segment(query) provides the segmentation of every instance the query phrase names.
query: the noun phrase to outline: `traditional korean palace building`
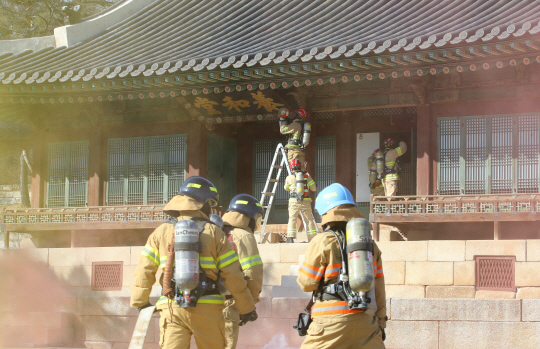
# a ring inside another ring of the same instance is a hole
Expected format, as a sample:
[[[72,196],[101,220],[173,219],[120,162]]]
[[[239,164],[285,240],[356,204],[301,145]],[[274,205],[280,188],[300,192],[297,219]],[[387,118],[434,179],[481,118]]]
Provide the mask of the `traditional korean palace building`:
[[[540,3],[535,1],[292,1],[258,0],[212,1],[128,0],[79,24],[57,28],[54,36],[0,43],[0,126],[26,128],[33,131],[33,168],[31,208],[7,210],[2,217],[6,232],[31,232],[39,247],[93,246],[135,245],[142,243],[163,218],[162,207],[178,190],[184,178],[195,175],[206,176],[217,186],[224,209],[236,193],[244,192],[260,197],[277,143],[285,141],[278,130],[277,109],[305,107],[313,129],[306,156],[319,190],[336,181],[348,187],[378,232],[380,224],[389,224],[409,233],[409,239],[539,239],[540,199]],[[366,159],[388,137],[407,143],[398,201],[370,197]],[[288,197],[279,189],[269,223],[286,223]]]

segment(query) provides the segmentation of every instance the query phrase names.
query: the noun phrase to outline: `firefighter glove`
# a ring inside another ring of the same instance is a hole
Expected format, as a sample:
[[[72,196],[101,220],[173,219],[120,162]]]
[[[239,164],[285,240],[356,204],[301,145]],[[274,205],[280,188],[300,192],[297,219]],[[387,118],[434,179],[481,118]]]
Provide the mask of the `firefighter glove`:
[[[382,327],[381,329],[382,333],[382,340],[385,341],[386,337],[385,331]]]
[[[241,314],[240,317],[240,321],[239,325],[242,326],[246,324],[246,323],[250,321],[255,321],[251,319],[253,318],[251,317],[256,316],[256,314],[255,310],[246,314]]]
[[[152,306],[152,304],[148,303],[138,308],[139,313],[142,309]]]

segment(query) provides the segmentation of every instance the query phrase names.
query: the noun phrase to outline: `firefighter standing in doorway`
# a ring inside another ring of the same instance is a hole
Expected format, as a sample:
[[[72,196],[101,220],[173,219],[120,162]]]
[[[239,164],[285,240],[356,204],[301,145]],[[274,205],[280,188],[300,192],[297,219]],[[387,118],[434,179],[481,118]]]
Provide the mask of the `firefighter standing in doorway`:
[[[334,183],[320,192],[317,198],[315,208],[321,216],[324,231],[316,236],[309,244],[305,255],[305,259],[299,271],[297,282],[304,292],[314,292],[311,313],[312,322],[307,329],[307,336],[300,349],[331,348],[355,348],[384,349],[386,318],[386,301],[381,252],[377,246],[371,239],[369,233],[370,225],[356,207],[351,193],[341,184]],[[366,291],[361,301],[356,297],[363,294],[350,291],[351,288],[356,288],[359,283],[364,285]],[[362,239],[353,242],[356,230],[363,228]],[[360,262],[365,263],[353,270],[353,266]]]
[[[304,165],[305,159],[305,148],[309,143],[311,128],[311,124],[308,122],[303,122],[307,115],[307,111],[303,108],[299,108],[296,113],[296,117],[289,125],[286,120],[289,115],[289,110],[285,108],[281,108],[278,112],[279,115],[280,133],[285,135],[289,135],[288,142],[285,148],[287,152],[287,157],[289,164],[292,159],[297,159],[300,161],[303,171],[305,171]]]
[[[292,174],[287,177],[285,181],[285,190],[290,192],[289,207],[289,217],[286,243],[294,243],[297,231],[297,217],[300,212],[303,216],[306,226],[308,242],[316,235],[317,231],[314,220],[311,206],[312,200],[309,196],[309,191],[316,191],[316,185],[309,173],[301,169],[301,165],[299,159],[292,159],[290,162],[290,166]]]
[[[399,157],[406,153],[407,149],[407,145],[402,141],[400,142],[398,147],[394,149],[392,148],[394,145],[394,140],[391,138],[387,138],[384,142],[385,149],[384,153],[385,157],[385,172],[383,182],[385,196],[396,196],[398,191],[399,174],[400,170],[399,163]]]
[[[384,162],[384,156],[380,150],[381,149],[376,149],[370,157],[368,157],[367,164],[368,164],[369,184],[370,191],[373,196],[384,196],[385,194],[383,185],[381,179],[378,178],[377,164],[377,156],[381,161],[379,162]],[[384,164],[379,165],[381,173],[384,171]]]
[[[149,298],[158,268],[164,269],[160,282],[163,288],[163,295],[158,299],[156,306],[160,314],[160,330],[159,343],[162,349],[188,349],[192,334],[199,349],[212,349],[225,348],[226,342],[224,335],[225,322],[223,317],[224,297],[219,291],[219,279],[223,279],[225,287],[232,295],[239,310],[241,325],[251,320],[255,313],[254,301],[243,275],[238,257],[223,231],[209,221],[211,207],[216,206],[219,198],[217,190],[211,182],[204,178],[195,176],[185,180],[178,194],[171,199],[164,208],[164,213],[172,217],[153,231],[142,251],[135,273],[130,302],[131,307],[142,309],[150,305]],[[178,238],[193,237],[196,242],[177,242]],[[173,269],[176,284],[172,283]],[[183,278],[189,276],[188,282]]]
[[[247,286],[254,300],[255,304],[259,302],[259,295],[262,291],[263,275],[263,266],[255,238],[253,234],[261,224],[263,210],[262,206],[256,198],[246,194],[239,194],[231,200],[228,210],[223,216],[224,230],[233,248],[238,255],[240,261],[241,269],[247,282]],[[232,295],[226,294],[225,307],[224,311],[225,325],[226,349],[232,349],[236,348],[239,332],[240,312]]]

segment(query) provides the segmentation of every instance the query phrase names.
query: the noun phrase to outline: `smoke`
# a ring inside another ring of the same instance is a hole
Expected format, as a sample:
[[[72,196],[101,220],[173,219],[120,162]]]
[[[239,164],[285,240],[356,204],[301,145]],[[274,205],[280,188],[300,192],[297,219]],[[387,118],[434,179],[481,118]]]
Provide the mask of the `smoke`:
[[[284,334],[277,334],[272,337],[272,338],[269,343],[264,345],[263,349],[289,349],[289,347],[288,343]]]

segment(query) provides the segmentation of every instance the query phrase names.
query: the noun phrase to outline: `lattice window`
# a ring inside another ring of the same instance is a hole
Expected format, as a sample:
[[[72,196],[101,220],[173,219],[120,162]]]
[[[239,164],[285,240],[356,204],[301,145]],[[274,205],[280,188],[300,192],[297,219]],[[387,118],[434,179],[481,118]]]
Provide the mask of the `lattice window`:
[[[439,118],[439,144],[438,187],[439,193],[445,195],[474,194],[531,193],[540,193],[540,115],[518,115],[504,115],[452,118]]]
[[[336,136],[321,136],[316,138],[315,174],[315,179],[317,187],[317,195],[325,188],[336,181]],[[318,217],[318,212],[314,214]]]
[[[65,206],[72,207],[78,207],[87,205],[88,172],[89,141],[79,141],[77,142],[50,143],[48,151],[48,160],[47,201],[47,207],[61,207]]]
[[[318,122],[328,122],[335,121],[336,119],[336,113],[334,112],[316,112],[315,115],[315,121]]]
[[[417,116],[417,107],[396,107],[394,108],[380,108],[374,109],[364,110],[364,116],[369,117],[376,117],[399,116]]]
[[[515,266],[516,256],[475,256],[476,290],[513,291],[511,292],[516,292],[515,279]]]
[[[123,262],[92,262],[92,289],[95,291],[120,290],[122,289],[123,275]]]
[[[173,135],[169,136],[143,137],[118,139],[109,139],[108,155],[107,198],[107,205],[133,205],[162,204],[167,202],[177,193],[186,177],[187,135]]]

